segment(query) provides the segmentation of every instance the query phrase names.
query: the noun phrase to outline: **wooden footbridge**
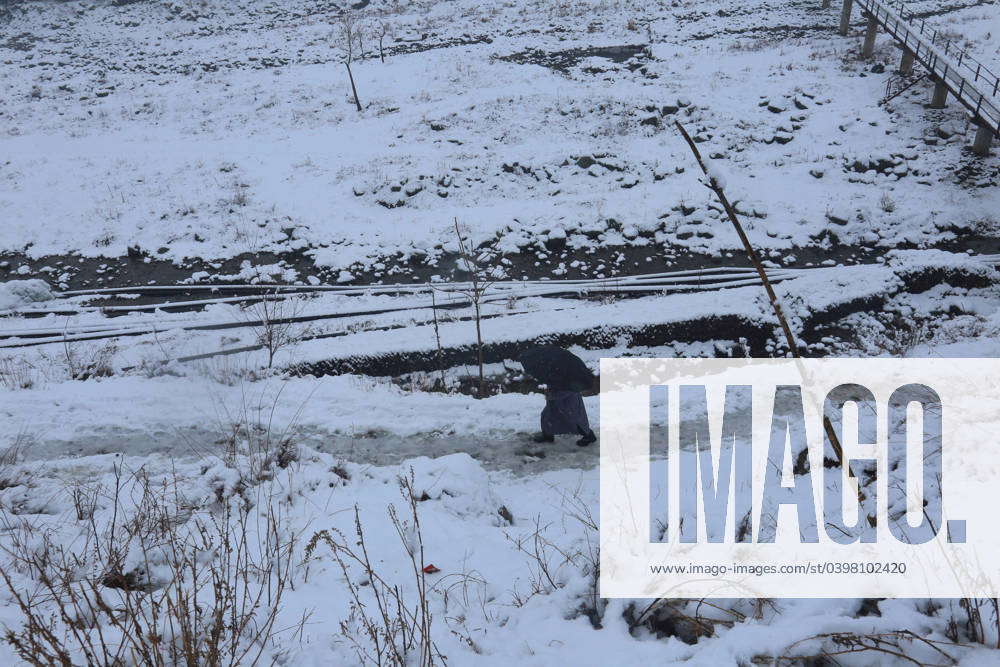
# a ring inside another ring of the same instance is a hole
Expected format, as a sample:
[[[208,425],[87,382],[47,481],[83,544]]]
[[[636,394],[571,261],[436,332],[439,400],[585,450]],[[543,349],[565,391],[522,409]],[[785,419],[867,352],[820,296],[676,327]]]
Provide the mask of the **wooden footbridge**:
[[[972,148],[974,153],[981,156],[987,156],[994,136],[1000,136],[1000,79],[994,72],[943,37],[940,32],[927,25],[925,20],[917,19],[903,1],[875,0],[843,0],[839,31],[841,35],[848,35],[853,5],[857,3],[868,20],[862,51],[865,57],[872,57],[879,28],[889,34],[903,51],[899,71],[905,75],[911,74],[915,61],[925,68],[935,85],[929,106],[935,108],[944,108],[949,95],[963,105],[978,128]],[[823,7],[829,7],[831,0],[823,0]]]

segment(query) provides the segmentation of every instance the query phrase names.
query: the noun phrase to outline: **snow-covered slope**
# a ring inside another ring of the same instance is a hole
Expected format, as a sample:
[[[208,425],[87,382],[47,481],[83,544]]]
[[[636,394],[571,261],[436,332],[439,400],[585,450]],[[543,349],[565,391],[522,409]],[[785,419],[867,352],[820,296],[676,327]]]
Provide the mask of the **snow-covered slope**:
[[[839,13],[812,2],[604,2],[480,4],[460,1],[373,3],[357,14],[391,27],[384,64],[372,35],[353,70],[364,112],[356,112],[338,53],[338,7],[331,4],[238,2],[16,3],[1,40],[3,159],[0,163],[0,248],[33,256],[68,254],[122,256],[129,247],[162,259],[219,258],[263,250],[301,250],[323,267],[370,269],[380,278],[401,257],[430,262],[453,244],[453,219],[469,226],[477,242],[500,234],[505,250],[539,252],[538,242],[565,240],[570,250],[653,242],[668,249],[736,250],[739,242],[720,216],[672,122],[681,120],[729,175],[730,196],[742,202],[754,242],[783,258],[791,247],[839,243],[887,246],[950,239],[955,230],[993,231],[998,201],[996,183],[996,163],[975,164],[961,149],[968,133],[961,109],[926,110],[922,83],[884,107],[879,104],[897,54],[883,36],[873,62],[859,60],[857,37],[842,38],[833,31]],[[995,50],[996,16],[974,3],[931,19],[956,32],[967,27],[973,45]],[[934,14],[936,3],[910,3]],[[584,253],[573,259],[595,268]]]
[[[835,653],[838,664],[995,664],[998,627],[988,600],[671,600],[644,612],[649,600],[601,600],[595,588],[598,450],[564,440],[542,448],[529,441],[541,404],[510,359],[524,341],[558,338],[596,368],[600,356],[779,354],[770,308],[754,278],[718,289],[699,284],[668,293],[601,291],[493,299],[483,307],[488,380],[506,391],[479,400],[468,395],[476,333],[469,307],[438,309],[453,293],[319,295],[240,304],[233,290],[183,292],[191,283],[413,283],[455,277],[456,221],[474,243],[495,242],[505,280],[611,276],[692,269],[747,266],[741,244],[673,123],[683,123],[720,179],[770,270],[792,266],[777,290],[810,354],[966,356],[1000,355],[1000,291],[995,284],[1000,218],[1000,162],[967,151],[971,133],[961,108],[928,109],[926,81],[881,105],[899,53],[881,35],[873,61],[860,60],[860,16],[849,38],[835,34],[840,9],[814,0],[564,0],[363,0],[359,3],[196,0],[0,1],[0,410],[0,622],[14,631],[0,647],[0,664],[61,662],[18,633],[47,628],[72,651],[63,664],[113,664],[87,652],[87,643],[183,645],[182,620],[209,625],[219,599],[232,592],[244,613],[224,606],[233,650],[279,665],[400,664],[615,664],[682,661],[692,665],[819,664]],[[920,2],[910,5],[985,61],[997,60],[1000,29],[996,2]],[[352,67],[362,111],[356,109],[337,39],[345,9],[366,28]],[[123,631],[122,620],[164,611],[200,583],[208,598],[144,624],[161,632]],[[259,347],[269,328],[254,321],[297,318],[273,360]],[[441,360],[432,370],[368,371],[358,360]],[[287,368],[321,373],[346,368],[391,376],[289,377]],[[64,596],[97,591],[109,607],[82,611]],[[135,294],[66,294],[67,288],[128,284]],[[183,283],[161,298],[137,289],[150,282]],[[370,557],[360,563],[355,508]],[[596,427],[598,398],[585,398]]]

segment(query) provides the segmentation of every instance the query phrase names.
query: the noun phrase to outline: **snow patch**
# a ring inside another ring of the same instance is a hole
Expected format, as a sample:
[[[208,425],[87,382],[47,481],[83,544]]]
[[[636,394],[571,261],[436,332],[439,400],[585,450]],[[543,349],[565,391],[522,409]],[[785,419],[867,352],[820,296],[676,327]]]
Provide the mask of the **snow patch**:
[[[16,309],[32,303],[50,300],[54,298],[51,289],[47,283],[39,279],[30,279],[28,280],[17,280],[0,283],[0,310]]]

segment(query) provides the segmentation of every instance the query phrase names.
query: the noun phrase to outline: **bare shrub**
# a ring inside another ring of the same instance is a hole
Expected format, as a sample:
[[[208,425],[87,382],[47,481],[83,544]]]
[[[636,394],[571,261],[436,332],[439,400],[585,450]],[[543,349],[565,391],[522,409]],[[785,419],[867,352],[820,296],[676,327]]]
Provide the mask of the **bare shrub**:
[[[960,598],[957,604],[964,614],[965,618],[964,622],[960,622],[954,611],[954,606],[949,602],[951,613],[948,619],[946,635],[951,641],[958,642],[963,639],[984,645],[991,642],[990,632],[996,632],[995,647],[1000,650],[1000,601],[996,598],[981,599],[975,598]],[[991,629],[984,621],[984,605],[994,625]],[[932,608],[930,616],[937,610]]]
[[[911,356],[915,350],[929,341],[929,331],[927,322],[923,321],[910,320],[884,313],[877,316],[859,317],[855,330],[859,343],[866,352],[877,355],[885,354],[891,357],[904,358]]]
[[[34,442],[34,437],[28,431],[21,429],[14,436],[12,441],[7,446],[0,448],[0,490],[20,485],[23,481],[23,473],[17,469],[18,464],[23,460],[25,449]]]
[[[490,624],[503,625],[503,621],[494,609],[496,601],[490,590],[488,582],[476,571],[465,571],[446,575],[432,589],[440,594],[445,610],[444,620],[452,634],[462,641],[468,648],[478,655],[483,654],[483,650],[473,638],[473,634],[484,635],[482,627],[469,627],[468,610],[477,609],[483,620]]]
[[[239,182],[233,184],[232,188],[232,192],[228,202],[231,206],[238,207],[244,207],[248,205],[250,200],[249,186]]]
[[[435,336],[436,350],[436,357],[438,368],[440,382],[443,389],[446,387],[443,351],[440,334],[438,308],[435,290],[432,288],[430,292],[431,294],[433,318],[433,327]]]
[[[272,368],[276,357],[280,351],[294,345],[311,334],[311,330],[297,321],[302,312],[304,303],[303,299],[300,295],[289,296],[281,295],[278,289],[271,295],[266,295],[259,300],[241,306],[244,317],[250,325],[254,334],[256,343],[264,349],[268,356],[267,369]]]
[[[515,607],[522,607],[537,595],[549,595],[565,585],[560,569],[573,564],[573,556],[545,537],[546,526],[541,525],[540,518],[536,517],[532,533],[528,535],[512,535],[505,532],[505,536],[518,551],[529,556],[528,591],[520,591],[515,585],[511,592],[512,601]]]
[[[185,374],[180,370],[179,365],[172,360],[141,358],[137,364],[129,369],[129,372],[141,375],[147,379],[169,376],[180,377]]]
[[[918,648],[934,658],[934,664],[957,665],[958,661],[943,649],[954,645],[948,643],[926,639],[906,629],[892,632],[865,634],[851,632],[823,633],[796,642],[787,648],[787,654],[774,657],[758,656],[754,658],[754,664],[789,665],[837,663],[837,657],[855,654],[869,654],[876,660],[896,660],[915,665],[931,664],[913,657]],[[816,649],[803,649],[804,645],[817,645]]]
[[[458,249],[459,266],[468,276],[464,289],[457,290],[466,297],[472,305],[476,330],[476,344],[479,384],[478,397],[483,398],[487,395],[484,365],[484,348],[482,334],[482,307],[486,294],[503,271],[493,264],[499,253],[494,245],[473,249],[469,241],[463,233],[456,218],[454,227]]]
[[[606,602],[599,594],[599,550],[597,522],[587,502],[580,494],[581,488],[577,487],[560,491],[563,519],[558,525],[565,530],[571,525],[581,529],[581,536],[563,545],[558,544],[547,536],[552,525],[542,525],[540,518],[534,518],[533,529],[530,533],[517,535],[505,531],[505,537],[520,552],[526,555],[529,569],[528,590],[520,590],[515,586],[510,593],[513,605],[520,608],[539,595],[549,595],[562,588],[573,578],[581,575],[587,579],[587,585],[579,600],[576,613],[587,617],[595,628],[601,628]],[[504,521],[513,525],[513,518],[508,511]]]
[[[24,357],[0,357],[0,386],[12,391],[30,389],[36,386],[39,374],[37,368]]]
[[[298,418],[308,399],[304,400],[291,420],[281,426],[275,418],[285,385],[271,396],[263,392],[255,399],[245,387],[241,394],[241,400],[233,406],[216,399],[215,406],[218,417],[219,438],[213,443],[216,447],[206,451],[202,449],[195,443],[189,443],[192,449],[201,456],[215,458],[227,467],[236,471],[236,481],[232,484],[241,488],[253,488],[263,481],[274,480],[281,470],[287,470],[300,459],[300,431]]]
[[[372,34],[378,38],[379,57],[382,63],[385,63],[385,57],[384,42],[386,38],[391,38],[393,35],[392,25],[383,18],[379,18],[372,28]]]
[[[73,341],[64,335],[61,353],[53,358],[42,353],[42,358],[47,360],[54,366],[61,368],[65,377],[74,380],[85,380],[97,377],[109,377],[114,374],[112,363],[118,350],[117,343],[113,340],[108,340],[95,344],[79,341]]]
[[[0,449],[0,469],[15,465],[20,462],[23,457],[23,451],[31,439],[25,432],[21,431],[16,436],[13,443],[6,447]]]
[[[339,52],[341,61],[345,65],[348,75],[354,102],[359,113],[363,111],[357,91],[351,65],[355,61],[356,48],[362,51],[362,28],[351,11],[344,11],[340,17],[339,26],[335,38],[335,45]]]
[[[235,354],[214,354],[196,362],[195,367],[198,374],[219,384],[231,387],[246,381],[252,382],[260,378],[258,372],[247,364],[245,355]]]
[[[74,508],[77,521],[87,521],[92,520],[98,505],[98,497],[101,491],[101,487],[99,484],[82,482],[78,481],[70,485],[69,492]]]
[[[246,419],[231,423],[230,431],[225,434],[219,443],[223,445],[223,460],[229,467],[236,467],[237,462],[245,459],[249,483],[254,484],[274,477],[275,468],[285,469],[299,459],[299,449],[292,428],[279,432],[272,429],[270,424],[264,425]]]
[[[879,206],[882,211],[888,213],[893,213],[896,209],[896,203],[891,197],[888,192],[882,194],[879,202]]]
[[[114,489],[110,489],[111,519],[98,524],[92,512],[77,512],[84,529],[81,544],[64,545],[24,524],[14,526],[6,516],[9,538],[2,548],[10,563],[0,569],[0,576],[24,619],[20,629],[7,628],[4,638],[21,659],[32,665],[161,666],[169,665],[216,666],[256,665],[266,656],[285,590],[291,583],[291,557],[296,537],[288,534],[281,506],[258,496],[253,504],[238,496],[223,498],[210,511],[200,511],[185,500],[176,481],[153,483],[141,470],[127,474],[120,465],[115,468]],[[26,587],[14,578],[19,573],[33,580],[33,587]],[[138,497],[131,505],[126,499]]]
[[[166,376],[183,376],[179,365],[165,346],[155,325],[152,332],[156,351],[143,353],[137,364],[127,370],[132,373],[140,374],[148,379]]]
[[[343,574],[351,597],[351,616],[341,623],[342,636],[353,646],[360,664],[428,667],[445,662],[445,658],[438,650],[431,636],[432,616],[429,605],[422,535],[411,471],[410,477],[399,477],[399,486],[407,505],[407,518],[401,518],[393,504],[388,507],[388,516],[410,561],[415,599],[408,599],[400,586],[388,580],[378,572],[369,553],[359,509],[355,506],[354,535],[350,538],[337,531],[322,530],[314,534],[306,546],[304,562],[308,563],[321,542],[329,547]],[[360,580],[354,573],[359,570],[362,576]]]

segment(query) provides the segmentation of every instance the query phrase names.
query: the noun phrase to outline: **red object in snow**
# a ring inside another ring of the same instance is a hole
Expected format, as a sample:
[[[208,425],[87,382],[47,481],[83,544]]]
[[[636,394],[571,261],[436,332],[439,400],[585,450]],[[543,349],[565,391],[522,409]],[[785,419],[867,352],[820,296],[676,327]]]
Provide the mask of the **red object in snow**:
[[[421,570],[426,574],[433,574],[441,571],[439,568],[432,564],[429,564]]]

